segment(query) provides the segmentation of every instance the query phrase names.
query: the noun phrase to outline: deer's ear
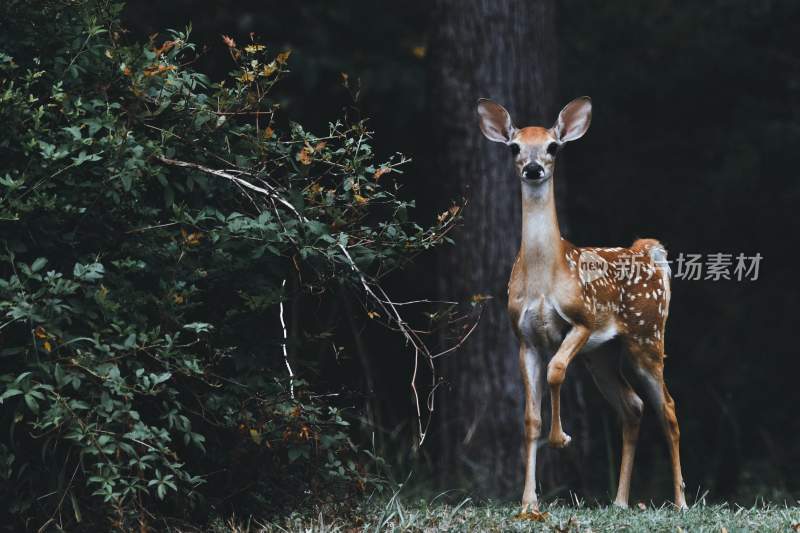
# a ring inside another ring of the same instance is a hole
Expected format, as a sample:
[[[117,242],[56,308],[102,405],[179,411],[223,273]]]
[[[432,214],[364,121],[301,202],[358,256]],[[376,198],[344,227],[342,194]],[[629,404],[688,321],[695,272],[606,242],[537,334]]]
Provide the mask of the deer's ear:
[[[585,96],[574,99],[562,109],[556,122],[552,129],[557,139],[563,142],[573,141],[583,136],[589,128],[591,121],[592,103],[589,97]]]
[[[478,102],[477,110],[480,120],[480,128],[484,135],[490,140],[496,142],[501,142],[507,144],[511,141],[516,130],[512,124],[511,118],[507,110],[500,105],[488,99],[481,98]]]

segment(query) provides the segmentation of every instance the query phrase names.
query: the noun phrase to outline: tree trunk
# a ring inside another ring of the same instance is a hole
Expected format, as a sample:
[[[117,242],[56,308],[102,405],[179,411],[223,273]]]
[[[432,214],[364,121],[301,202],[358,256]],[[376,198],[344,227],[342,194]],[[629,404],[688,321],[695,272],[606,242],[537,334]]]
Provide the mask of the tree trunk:
[[[504,498],[521,496],[523,477],[523,393],[518,360],[518,345],[507,316],[507,280],[520,243],[520,184],[513,171],[511,154],[505,147],[487,141],[479,131],[476,109],[478,97],[489,97],[508,108],[517,126],[548,125],[556,118],[556,56],[554,0],[437,0],[432,20],[433,32],[430,48],[430,102],[437,172],[445,197],[466,197],[465,224],[455,237],[456,245],[442,250],[439,265],[439,289],[442,297],[466,299],[475,294],[491,295],[478,328],[460,351],[445,358],[440,372],[448,385],[438,392],[438,410],[435,415],[440,479],[445,486],[470,486],[475,494]],[[551,482],[564,483],[565,465],[580,458],[585,440],[572,450],[556,453],[540,453],[540,479],[546,484],[545,493],[556,488]],[[566,425],[576,438],[586,437],[575,419],[581,406],[575,406],[577,386],[571,374],[564,391]],[[557,177],[557,195],[563,200],[563,176]]]

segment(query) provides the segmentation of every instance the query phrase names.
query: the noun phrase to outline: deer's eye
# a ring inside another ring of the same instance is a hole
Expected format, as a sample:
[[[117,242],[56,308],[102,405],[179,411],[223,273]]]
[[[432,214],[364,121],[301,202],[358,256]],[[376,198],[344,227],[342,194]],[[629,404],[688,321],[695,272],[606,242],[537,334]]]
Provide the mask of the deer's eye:
[[[517,156],[520,152],[520,147],[519,145],[515,143],[511,143],[510,145],[510,149],[513,156]]]
[[[547,153],[551,155],[555,155],[558,151],[559,147],[558,143],[554,142],[552,142],[548,145],[547,149]]]

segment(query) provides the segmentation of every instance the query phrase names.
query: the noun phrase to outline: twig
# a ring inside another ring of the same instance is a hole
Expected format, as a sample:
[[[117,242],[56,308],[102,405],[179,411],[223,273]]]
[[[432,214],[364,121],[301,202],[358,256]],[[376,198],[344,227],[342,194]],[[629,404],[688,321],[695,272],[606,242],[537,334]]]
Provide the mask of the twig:
[[[421,299],[417,300],[414,300],[402,302],[391,302],[396,306],[402,306],[418,304],[441,304],[456,305],[459,303],[454,301],[440,300]]]
[[[68,484],[60,498],[59,501],[50,518],[46,523],[41,526],[37,533],[40,533],[46,530],[49,525],[55,521],[55,516],[61,509],[65,498],[71,488],[81,463],[78,461]]]
[[[471,327],[465,335],[459,339],[457,343],[449,348],[431,356],[432,359],[434,359],[456,350],[463,345],[464,342],[469,338],[476,328],[479,322],[483,312],[484,307],[482,305],[477,318]]]
[[[409,328],[397,309],[398,303],[393,302],[379,284],[375,289],[371,287],[365,275],[360,271],[345,247],[340,243],[336,244],[344,255],[351,269],[356,273],[367,296],[373,300],[386,314],[388,319],[392,321],[414,349],[414,368],[410,384],[414,398],[419,434],[419,446],[423,444],[429,427],[434,409],[434,393],[439,385],[437,378],[434,360],[459,348],[475,330],[480,319],[480,314],[470,329],[459,340],[455,345],[433,355],[414,329]],[[426,409],[428,413],[427,420],[423,421],[422,409],[416,384],[419,365],[419,356],[424,356],[427,361],[431,374],[431,384],[432,388],[428,395],[426,403]],[[415,302],[403,302],[406,304]]]
[[[227,172],[210,168],[199,164],[171,159],[160,156],[155,156],[157,160],[165,164],[182,167],[195,169],[213,175],[227,179],[243,187],[265,195],[277,201],[286,207],[299,219],[305,222],[307,219],[301,214],[297,210],[293,205],[278,194],[271,185],[265,184],[269,189],[259,187],[247,181],[237,177]]]
[[[290,379],[290,395],[291,399],[295,399],[294,390],[294,374],[289,361],[287,347],[287,341],[288,337],[286,325],[284,319],[284,308],[283,301],[281,298],[279,305],[280,313],[279,313],[283,334],[283,341],[282,346],[284,361],[288,371]],[[282,288],[284,288],[286,284],[286,279],[284,279],[282,283]]]
[[[172,222],[168,223],[133,229],[128,231],[125,233],[128,234],[146,231],[172,226],[179,224],[178,222]]]

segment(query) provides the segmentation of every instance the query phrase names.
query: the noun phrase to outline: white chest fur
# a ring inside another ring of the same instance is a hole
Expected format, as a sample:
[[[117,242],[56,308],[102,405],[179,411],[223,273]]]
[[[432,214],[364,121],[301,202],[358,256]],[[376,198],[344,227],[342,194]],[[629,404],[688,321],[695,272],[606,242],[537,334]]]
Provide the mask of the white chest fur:
[[[570,324],[562,318],[557,309],[546,296],[541,295],[526,301],[519,315],[518,328],[523,339],[531,345],[549,349],[558,348]]]

